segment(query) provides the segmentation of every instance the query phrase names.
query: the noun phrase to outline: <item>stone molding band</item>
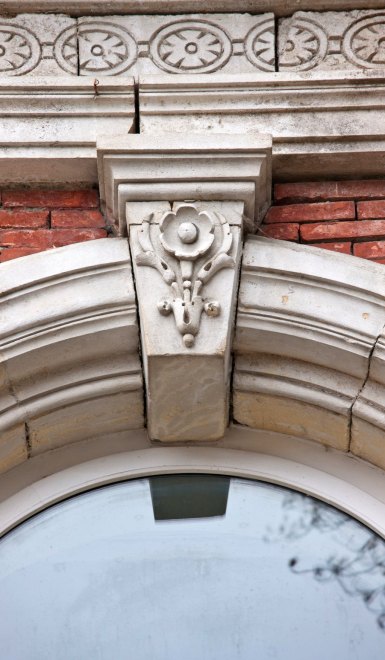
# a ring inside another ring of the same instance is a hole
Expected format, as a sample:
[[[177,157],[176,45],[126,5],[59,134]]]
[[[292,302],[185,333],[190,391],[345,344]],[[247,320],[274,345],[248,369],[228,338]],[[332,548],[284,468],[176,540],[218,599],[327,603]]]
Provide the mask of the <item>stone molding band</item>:
[[[7,15],[13,15],[21,12],[38,13],[67,13],[73,16],[79,16],[87,14],[141,14],[145,13],[154,14],[202,13],[225,12],[250,12],[257,13],[271,11],[278,16],[288,16],[297,11],[346,11],[362,8],[363,0],[211,0],[207,2],[200,0],[139,0],[109,0],[49,0],[1,0],[0,5],[0,14]],[[383,9],[383,0],[370,0],[368,9]]]

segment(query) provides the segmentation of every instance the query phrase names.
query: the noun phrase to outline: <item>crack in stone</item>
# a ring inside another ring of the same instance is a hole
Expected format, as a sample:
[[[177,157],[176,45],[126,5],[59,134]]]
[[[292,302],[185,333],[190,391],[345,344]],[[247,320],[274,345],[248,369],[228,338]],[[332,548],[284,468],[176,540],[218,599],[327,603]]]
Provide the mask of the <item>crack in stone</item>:
[[[354,398],[349,410],[348,435],[348,451],[349,453],[352,441],[353,410],[356,403],[364,389],[369,379],[372,357],[375,350],[379,341],[385,330],[385,322],[383,326],[375,340],[368,356],[367,363],[367,370],[362,384],[355,397]]]

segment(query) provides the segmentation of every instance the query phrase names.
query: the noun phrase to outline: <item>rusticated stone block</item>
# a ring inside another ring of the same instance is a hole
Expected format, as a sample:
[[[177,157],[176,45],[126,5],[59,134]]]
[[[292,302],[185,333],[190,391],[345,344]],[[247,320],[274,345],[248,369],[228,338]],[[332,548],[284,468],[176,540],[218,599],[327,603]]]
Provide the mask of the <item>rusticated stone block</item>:
[[[385,65],[385,50],[384,46],[385,30],[385,12],[365,10],[346,12],[297,12],[291,17],[280,21],[278,41],[279,53],[279,71],[330,70],[349,70],[382,69]]]

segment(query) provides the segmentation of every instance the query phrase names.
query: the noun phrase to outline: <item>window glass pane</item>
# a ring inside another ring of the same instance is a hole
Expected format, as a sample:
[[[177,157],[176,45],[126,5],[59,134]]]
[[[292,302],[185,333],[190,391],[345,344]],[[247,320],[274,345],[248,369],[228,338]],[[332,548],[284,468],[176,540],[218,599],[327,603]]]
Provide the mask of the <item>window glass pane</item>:
[[[383,660],[385,653],[385,542],[365,527],[330,506],[289,490],[253,481],[205,476],[180,475],[118,483],[74,497],[38,514],[0,540],[0,657],[9,660],[238,660],[326,660]]]

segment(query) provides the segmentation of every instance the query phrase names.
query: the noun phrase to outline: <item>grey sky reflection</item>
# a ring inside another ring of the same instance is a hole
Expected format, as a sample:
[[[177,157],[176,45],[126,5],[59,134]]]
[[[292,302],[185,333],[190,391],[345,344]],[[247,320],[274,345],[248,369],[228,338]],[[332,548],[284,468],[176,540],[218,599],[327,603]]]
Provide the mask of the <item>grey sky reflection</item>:
[[[378,625],[385,635],[385,543],[381,538],[348,516],[312,498],[306,497],[298,493],[288,492],[282,501],[283,515],[282,520],[275,535],[277,539],[286,538],[288,541],[298,539],[316,530],[322,534],[332,535],[335,540],[336,548],[332,554],[323,558],[320,562],[308,566],[298,557],[290,557],[288,564],[293,573],[299,575],[310,575],[321,583],[335,581],[347,595],[359,598],[375,616]],[[265,540],[274,540],[274,533],[270,532],[270,539],[268,534]]]
[[[329,507],[324,507],[331,529],[308,523],[309,515],[303,511],[313,501],[283,489],[254,482],[232,479],[225,517],[154,522],[148,480],[139,480],[111,486],[79,496],[55,506],[23,524],[0,542],[0,657],[9,660],[198,660],[269,660],[323,660],[327,657],[343,660],[383,660],[385,652],[385,635],[376,622],[376,617],[359,597],[350,596],[335,579],[317,581],[311,571],[316,567],[325,565],[330,557],[345,557],[347,547],[357,551],[372,535],[368,530]],[[374,551],[383,557],[385,543],[380,540]],[[290,568],[289,563],[294,558],[299,562]]]

